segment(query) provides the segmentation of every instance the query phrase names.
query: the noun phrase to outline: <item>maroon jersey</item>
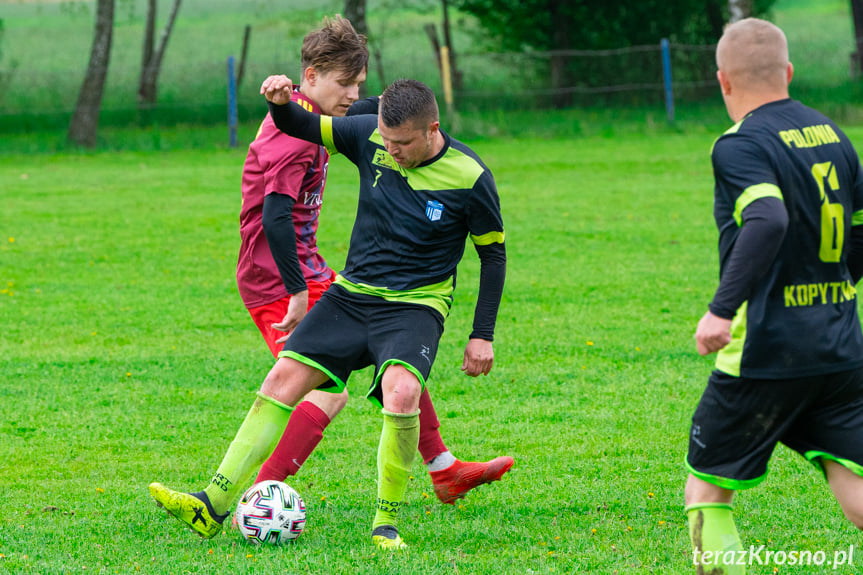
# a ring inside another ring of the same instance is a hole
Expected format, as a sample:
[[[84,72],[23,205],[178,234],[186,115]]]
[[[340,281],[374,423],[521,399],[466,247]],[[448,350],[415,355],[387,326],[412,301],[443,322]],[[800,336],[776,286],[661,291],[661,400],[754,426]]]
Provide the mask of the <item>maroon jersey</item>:
[[[262,124],[255,139],[249,147],[242,178],[242,206],[240,216],[241,244],[237,269],[238,288],[246,307],[253,308],[268,304],[287,296],[287,291],[271,253],[262,227],[262,211],[265,196],[272,193],[285,194],[295,199],[292,214],[297,240],[297,254],[305,281],[322,281],[333,274],[317,250],[316,236],[329,156],[324,146],[315,145],[287,135],[276,128],[269,113]],[[318,106],[295,90],[292,100],[307,110],[320,113]]]

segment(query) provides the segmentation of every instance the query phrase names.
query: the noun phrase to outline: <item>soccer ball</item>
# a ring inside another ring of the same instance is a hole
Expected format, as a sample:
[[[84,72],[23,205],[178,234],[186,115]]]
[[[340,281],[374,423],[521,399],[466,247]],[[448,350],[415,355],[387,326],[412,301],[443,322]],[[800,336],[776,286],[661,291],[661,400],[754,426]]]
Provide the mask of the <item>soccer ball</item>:
[[[292,541],[298,538],[304,530],[306,519],[306,508],[301,496],[291,487],[281,481],[269,480],[255,484],[244,493],[236,507],[235,514],[238,528],[244,539],[253,544],[269,543],[276,545]]]

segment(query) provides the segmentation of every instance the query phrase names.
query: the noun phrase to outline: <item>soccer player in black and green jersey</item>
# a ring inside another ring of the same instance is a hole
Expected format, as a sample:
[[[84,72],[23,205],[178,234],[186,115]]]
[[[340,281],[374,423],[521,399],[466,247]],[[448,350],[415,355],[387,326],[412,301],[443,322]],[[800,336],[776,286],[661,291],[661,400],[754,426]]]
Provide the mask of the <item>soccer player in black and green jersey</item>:
[[[338,118],[309,113],[290,101],[291,80],[281,75],[266,79],[260,91],[267,96],[275,125],[290,135],[325,145],[331,153],[341,153],[358,166],[360,177],[358,208],[345,269],[288,341],[261,392],[290,405],[310,388],[343,388],[352,371],[373,363],[376,372],[368,397],[383,407],[384,421],[378,453],[378,496],[372,534],[374,543],[385,549],[405,546],[395,527],[396,512],[403,498],[418,438],[418,400],[432,365],[452,300],[457,265],[463,255],[466,237],[471,237],[481,260],[481,276],[472,332],[466,348],[462,368],[470,377],[489,373],[493,360],[492,338],[505,275],[504,233],[497,191],[492,175],[472,150],[442,132],[434,93],[420,81],[406,80],[395,81],[381,94],[379,114]]]
[[[312,389],[342,392],[352,371],[371,365],[376,367],[368,397],[383,408],[383,426],[378,452],[378,492],[371,540],[383,550],[406,547],[395,526],[397,512],[406,492],[409,471],[419,443],[419,397],[429,375],[452,301],[457,265],[463,255],[466,238],[471,237],[481,261],[480,284],[472,331],[466,347],[462,368],[469,377],[489,373],[494,359],[492,340],[505,277],[504,232],[494,177],[473,151],[440,130],[437,104],[432,90],[413,79],[396,81],[381,95],[379,115],[336,117],[314,114],[291,102],[292,83],[286,76],[271,76],[262,84],[276,126],[292,136],[326,146],[331,153],[342,153],[357,165],[361,174],[358,208],[345,269],[292,333],[210,484],[202,493],[186,494],[171,491],[179,516],[206,537],[217,533],[224,514],[254,470],[266,459],[284,429],[293,407]]]
[[[729,115],[736,124],[714,143],[712,157],[716,184],[714,213],[719,232],[720,284],[696,332],[697,350],[703,355],[718,352],[715,369],[693,417],[687,461],[686,505],[697,573],[741,574],[748,562],[732,517],[731,504],[734,491],[758,485],[766,476],[768,460],[778,441],[797,451],[822,471],[848,519],[863,529],[863,334],[858,316],[855,284],[863,272],[863,173],[857,153],[841,130],[825,116],[789,98],[788,86],[793,74],[784,33],[772,23],[748,18],[727,27],[717,47],[718,78]]]

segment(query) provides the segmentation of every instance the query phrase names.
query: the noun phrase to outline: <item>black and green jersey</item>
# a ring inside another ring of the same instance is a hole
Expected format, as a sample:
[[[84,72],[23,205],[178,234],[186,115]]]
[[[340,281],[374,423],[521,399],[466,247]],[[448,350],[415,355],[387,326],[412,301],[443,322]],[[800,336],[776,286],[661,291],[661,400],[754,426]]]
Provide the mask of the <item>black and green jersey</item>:
[[[765,379],[799,377],[839,371],[863,365],[863,337],[857,312],[856,290],[849,265],[859,266],[859,251],[853,251],[851,238],[863,228],[851,229],[863,223],[863,178],[859,158],[849,140],[832,121],[816,111],[788,98],[759,107],[717,140],[711,153],[716,183],[714,213],[719,232],[720,290],[753,271],[740,264],[740,254],[772,249],[768,244],[775,241],[775,257],[755,273],[757,280],[737,291],[742,295],[735,303],[731,343],[720,351],[715,367],[729,375]],[[778,205],[785,233],[763,238],[762,245],[737,246],[749,213],[757,213],[759,219],[769,219],[772,208]]]
[[[341,153],[358,167],[360,178],[358,206],[346,263],[336,282],[350,291],[372,295],[395,301],[414,302],[432,307],[446,317],[451,305],[457,266],[464,253],[465,241],[469,237],[477,248],[483,267],[483,277],[490,268],[499,268],[499,281],[481,282],[479,300],[488,300],[491,307],[478,304],[474,327],[476,336],[491,339],[502,287],[505,265],[504,232],[497,189],[491,172],[470,148],[444,133],[445,144],[440,153],[415,168],[405,169],[398,165],[387,152],[377,129],[377,115],[340,117],[316,116],[291,105],[277,106],[271,104],[270,109],[277,126],[291,135],[323,143],[330,153]]]

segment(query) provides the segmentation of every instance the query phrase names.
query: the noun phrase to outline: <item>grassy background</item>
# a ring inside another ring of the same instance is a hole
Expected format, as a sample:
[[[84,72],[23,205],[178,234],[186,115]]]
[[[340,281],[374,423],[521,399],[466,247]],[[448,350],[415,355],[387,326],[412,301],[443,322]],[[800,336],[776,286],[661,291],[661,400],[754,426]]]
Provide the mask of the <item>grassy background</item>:
[[[297,545],[281,549],[248,547],[234,533],[199,541],[153,506],[145,486],[156,479],[178,488],[200,489],[215,469],[272,361],[235,290],[240,168],[264,105],[256,99],[240,129],[240,149],[228,150],[225,126],[193,124],[184,109],[213,100],[213,117],[222,118],[222,88],[216,81],[226,54],[238,53],[244,23],[254,23],[248,86],[295,55],[302,35],[341,2],[309,4],[293,0],[185,0],[167,56],[159,102],[179,110],[174,121],[140,130],[111,124],[110,110],[129,106],[137,80],[143,1],[118,0],[114,56],[97,152],[67,150],[64,126],[86,64],[92,26],[92,3],[0,1],[6,32],[0,51],[0,71],[16,61],[15,84],[0,85],[0,125],[10,129],[0,139],[0,502],[0,574],[101,573],[684,573],[690,570],[682,497],[689,420],[712,364],[695,353],[691,334],[715,287],[717,268],[708,149],[729,123],[719,100],[677,107],[677,126],[667,127],[662,102],[651,108],[593,108],[558,112],[482,110],[446,120],[456,134],[470,141],[497,176],[507,229],[509,261],[506,291],[498,322],[495,369],[488,378],[469,380],[458,371],[476,295],[478,265],[470,248],[460,269],[457,296],[430,383],[447,445],[464,460],[512,454],[517,464],[503,482],[478,490],[455,508],[436,504],[426,472],[416,463],[401,526],[411,548],[403,557],[378,556],[368,543],[380,417],[361,397],[370,375],[360,372],[349,384],[355,397],[327,432],[327,436],[293,483],[309,505],[308,531]],[[735,514],[744,542],[781,550],[841,551],[859,540],[818,474],[791,452],[779,447],[766,483],[738,497]],[[848,124],[861,124],[859,85],[846,77],[852,35],[848,3],[843,0],[778,0],[775,20],[787,31],[796,68],[793,94]],[[387,31],[384,58],[401,53],[422,79],[434,68],[421,24],[440,20],[434,11],[370,0],[370,26]],[[334,157],[319,237],[323,253],[337,270],[343,263],[355,208],[355,175],[344,159]],[[471,22],[457,18],[456,46],[471,50]],[[764,566],[751,573],[816,573],[819,569]],[[42,110],[38,125],[20,121],[20,108]],[[19,93],[12,91],[30,70],[39,80]],[[860,150],[863,128],[848,130]],[[189,80],[188,64],[202,73]],[[860,567],[833,571],[858,575]]]
[[[489,377],[471,381],[458,371],[475,299],[478,267],[470,249],[460,269],[456,301],[430,382],[446,442],[459,457],[475,460],[510,453],[518,462],[503,482],[478,490],[456,507],[438,505],[423,467],[417,461],[400,525],[412,548],[400,557],[379,556],[369,544],[380,416],[360,397],[370,377],[363,371],[349,383],[354,397],[293,483],[309,504],[308,530],[297,546],[253,549],[232,533],[204,542],[154,507],[145,486],[155,479],[184,490],[202,487],[215,469],[272,361],[241,303],[234,284],[241,150],[221,150],[1,156],[0,169],[4,206],[0,216],[0,475],[4,504],[0,516],[0,573],[40,573],[681,573],[689,571],[687,527],[682,514],[683,465],[690,417],[711,368],[695,351],[691,334],[716,284],[716,262],[708,152],[713,135],[669,133],[560,140],[530,139],[477,142],[475,147],[497,175],[508,233],[509,277],[497,329],[495,368]],[[776,549],[842,550],[858,540],[817,473],[790,451],[778,449],[766,484],[739,497],[736,516],[744,542]],[[343,263],[355,204],[353,170],[340,158],[333,160],[320,234],[322,251],[336,269]],[[783,567],[780,573],[813,573],[817,570]],[[861,146],[863,129],[850,132]],[[772,565],[751,572],[774,573]]]

